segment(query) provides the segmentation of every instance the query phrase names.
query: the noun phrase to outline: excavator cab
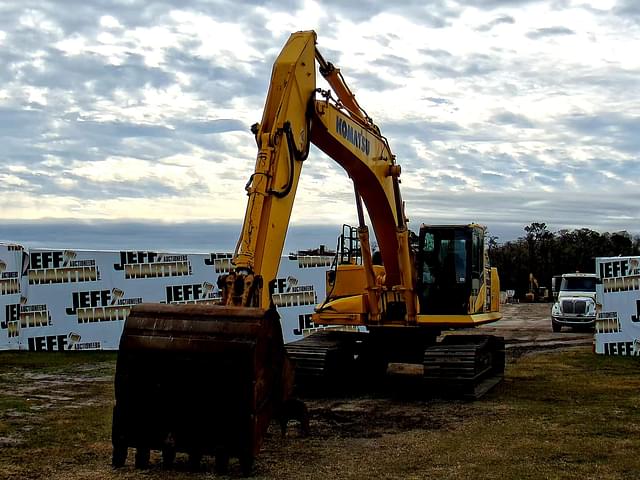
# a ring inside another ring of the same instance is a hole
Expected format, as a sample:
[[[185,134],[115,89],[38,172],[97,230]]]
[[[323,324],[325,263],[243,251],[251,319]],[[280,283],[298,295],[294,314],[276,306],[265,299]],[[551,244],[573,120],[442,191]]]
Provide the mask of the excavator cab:
[[[472,313],[471,300],[477,296],[483,280],[484,268],[484,227],[477,225],[421,225],[419,237],[419,249],[417,257],[418,283],[417,288],[420,301],[420,314],[461,315]]]

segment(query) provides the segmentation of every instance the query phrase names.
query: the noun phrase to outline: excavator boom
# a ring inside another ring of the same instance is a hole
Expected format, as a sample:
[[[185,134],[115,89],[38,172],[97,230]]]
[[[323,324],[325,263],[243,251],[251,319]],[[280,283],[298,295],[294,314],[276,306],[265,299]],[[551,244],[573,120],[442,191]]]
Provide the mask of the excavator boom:
[[[315,31],[293,33],[275,62],[262,120],[255,129],[258,152],[255,169],[247,186],[248,202],[241,234],[233,261],[237,271],[260,276],[265,286],[275,278],[286,235],[303,162],[307,158],[311,142],[343,167],[353,181],[358,203],[362,197],[370,216],[385,266],[385,286],[387,291],[402,292],[409,322],[415,320],[415,294],[413,290],[414,267],[409,256],[408,231],[399,186],[400,170],[386,140],[372,120],[360,106],[337,68],[325,60],[317,48]],[[367,302],[374,320],[378,321],[381,299],[369,257],[365,263],[368,279]],[[337,96],[334,100],[329,91],[319,92],[316,86],[316,60],[320,71]],[[262,288],[257,305],[267,306],[270,300],[268,288]],[[236,304],[241,301],[241,294],[224,294],[225,298],[236,298]],[[360,223],[363,237],[368,235],[363,218]],[[323,94],[316,100],[317,93]]]

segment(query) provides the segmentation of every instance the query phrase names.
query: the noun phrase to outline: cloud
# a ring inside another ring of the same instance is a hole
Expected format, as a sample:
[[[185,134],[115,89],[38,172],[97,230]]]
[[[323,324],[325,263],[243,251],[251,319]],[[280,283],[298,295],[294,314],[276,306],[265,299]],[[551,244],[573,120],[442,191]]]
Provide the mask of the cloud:
[[[466,56],[455,56],[444,50],[422,50],[423,54],[431,58],[426,61],[417,67],[440,78],[456,78],[486,76],[496,71],[500,68],[495,59],[489,55],[478,53]]]
[[[8,140],[18,137],[23,139],[32,138],[35,132],[42,134],[46,126],[45,124],[48,118],[42,111],[26,109],[10,108],[0,108],[0,137],[4,137]]]
[[[338,19],[347,19],[353,22],[362,22],[383,13],[388,13],[410,17],[416,21],[430,28],[443,28],[459,15],[460,9],[454,4],[441,0],[432,1],[427,4],[419,0],[401,0],[391,3],[386,3],[373,0],[363,0],[357,3],[353,2],[345,2],[338,0],[327,0],[322,2],[323,6],[332,12]]]
[[[540,3],[541,0],[467,0],[463,3],[483,9],[492,10],[497,8],[514,7],[521,7],[530,4]]]
[[[585,3],[508,0],[367,2],[265,1],[190,0],[69,2],[7,0],[0,7],[0,145],[0,193],[2,225],[41,218],[58,233],[68,227],[64,221],[108,222],[114,233],[128,222],[185,225],[213,221],[234,223],[242,218],[246,201],[245,184],[254,167],[257,150],[249,125],[260,120],[273,62],[291,31],[316,28],[322,54],[340,68],[360,103],[379,125],[403,169],[402,186],[409,216],[429,222],[484,220],[495,230],[514,231],[535,218],[560,227],[576,225],[634,231],[638,218],[630,201],[638,190],[640,139],[636,112],[640,110],[639,68],[630,46],[639,42],[637,2],[623,1],[598,10]],[[337,224],[354,221],[352,183],[333,161],[313,149],[303,173],[292,217],[293,224]]]
[[[515,24],[515,20],[512,16],[508,15],[502,15],[495,18],[489,22],[485,24],[478,27],[477,28],[478,31],[485,32],[489,31],[496,27],[496,26],[508,24],[509,25]]]
[[[425,142],[430,142],[438,140],[443,140],[450,137],[453,132],[460,132],[462,127],[452,122],[446,122],[428,121],[417,119],[407,119],[407,121],[398,122],[394,121],[389,122],[385,122],[385,130],[388,135],[398,137],[404,136]]]
[[[388,55],[384,55],[376,59],[376,65],[390,70],[396,75],[401,76],[405,76],[410,75],[412,70],[411,63],[405,58],[395,55],[390,54]]]
[[[511,195],[500,192],[488,193],[460,192],[449,192],[445,194],[438,192],[428,192],[405,194],[404,198],[413,210],[412,223],[415,225],[428,219],[429,223],[446,223],[477,222],[488,225],[491,234],[498,234],[504,241],[514,237],[506,237],[496,232],[521,230],[526,225],[541,218],[548,225],[550,230],[555,231],[565,228],[590,228],[601,231],[620,231],[620,224],[638,220],[637,208],[633,207],[640,199],[640,194],[634,193],[623,199],[617,192],[603,193],[597,196],[597,201],[589,210],[594,222],[585,222],[582,218],[585,198],[565,195],[561,192],[547,193],[542,197],[533,192],[522,191],[515,202]],[[531,214],[532,208],[545,213],[540,216]],[[620,215],[620,206],[626,207],[627,215]],[[448,210],[447,205],[457,205]]]
[[[636,23],[640,22],[640,6],[636,0],[619,0],[613,9],[613,12],[624,20],[628,20],[635,21]]]
[[[392,90],[402,87],[401,83],[383,78],[381,76],[371,75],[371,72],[365,72],[351,72],[349,75],[350,79],[355,83],[357,83],[360,88],[378,92],[382,92],[386,90]]]
[[[538,39],[548,37],[553,37],[569,35],[573,35],[576,33],[574,31],[565,27],[558,26],[554,27],[548,27],[536,29],[535,31],[531,31],[526,34],[527,37],[533,39]]]
[[[438,105],[444,105],[442,104],[450,105],[451,103],[450,101],[444,98],[432,97],[426,97],[426,100]]]
[[[495,114],[491,119],[491,121],[501,124],[510,125],[519,128],[534,128],[533,122],[525,116],[506,111],[504,111]]]
[[[619,151],[628,153],[632,155],[637,154],[640,150],[640,116],[636,115],[627,115],[617,112],[599,112],[598,115],[580,114],[575,114],[564,119],[565,124],[574,131],[586,137],[585,141],[594,141],[604,145],[609,145]]]

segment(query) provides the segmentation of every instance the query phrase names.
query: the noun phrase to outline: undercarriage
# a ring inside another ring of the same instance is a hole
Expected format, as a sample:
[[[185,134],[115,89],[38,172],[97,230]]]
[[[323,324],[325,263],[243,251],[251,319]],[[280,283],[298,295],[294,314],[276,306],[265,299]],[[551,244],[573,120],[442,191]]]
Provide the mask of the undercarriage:
[[[354,385],[362,381],[382,379],[391,363],[422,365],[422,384],[424,396],[433,397],[449,397],[469,399],[478,399],[501,381],[504,375],[505,352],[503,338],[489,335],[446,335],[438,342],[434,334],[419,335],[416,331],[410,332],[389,329],[371,333],[352,331],[322,330],[284,346],[295,367],[297,386],[304,388],[331,388],[343,385]]]

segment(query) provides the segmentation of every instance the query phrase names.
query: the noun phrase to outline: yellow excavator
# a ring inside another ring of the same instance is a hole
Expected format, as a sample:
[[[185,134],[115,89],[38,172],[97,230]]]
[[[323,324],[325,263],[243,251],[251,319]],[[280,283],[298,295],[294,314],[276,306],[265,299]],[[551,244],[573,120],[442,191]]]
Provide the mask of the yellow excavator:
[[[461,334],[441,335],[444,330],[464,329],[499,320],[499,282],[496,269],[489,266],[484,246],[485,228],[478,225],[422,225],[417,236],[409,231],[400,190],[401,169],[380,129],[360,106],[337,67],[326,61],[317,49],[315,31],[294,32],[276,59],[261,122],[252,127],[258,149],[255,169],[246,186],[248,202],[231,272],[218,278],[221,295],[220,305],[184,305],[148,304],[134,307],[124,326],[117,363],[112,434],[114,467],[124,465],[129,447],[136,448],[135,466],[147,466],[150,450],[161,450],[164,464],[173,463],[176,452],[187,452],[194,467],[203,455],[216,455],[216,469],[225,472],[230,457],[238,457],[244,473],[249,473],[270,419],[285,409],[293,388],[293,368],[299,383],[328,380],[357,372],[384,373],[389,363],[416,363],[423,366],[425,389],[436,394],[452,392],[478,398],[501,379],[504,369],[504,341],[497,336]],[[312,143],[343,167],[353,182],[359,227],[348,229],[340,251],[352,253],[327,274],[327,298],[316,309],[312,319],[316,326],[332,326],[285,346],[278,315],[271,299],[272,282],[276,277],[301,170]],[[366,206],[382,258],[374,264],[364,212]],[[317,88],[316,67],[331,90]]]

